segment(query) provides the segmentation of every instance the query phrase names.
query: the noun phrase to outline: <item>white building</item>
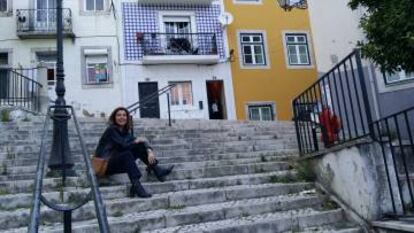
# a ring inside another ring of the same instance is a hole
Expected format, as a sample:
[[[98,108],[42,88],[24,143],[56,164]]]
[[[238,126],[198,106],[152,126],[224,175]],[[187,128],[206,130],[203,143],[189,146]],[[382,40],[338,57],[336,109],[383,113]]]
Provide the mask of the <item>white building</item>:
[[[234,101],[230,67],[227,60],[228,52],[226,34],[218,19],[224,13],[222,1],[205,0],[199,1],[175,0],[177,1],[147,0],[133,1],[87,0],[67,1],[63,0],[64,34],[64,64],[66,93],[65,97],[67,104],[73,105],[82,115],[92,116],[108,115],[114,107],[121,105],[129,105],[169,84],[177,84],[169,90],[172,118],[212,118],[235,119]],[[1,67],[20,68],[33,68],[46,67],[47,70],[39,69],[32,71],[33,75],[28,75],[44,85],[45,94],[51,101],[55,99],[56,69],[56,0],[0,0],[0,53]],[[143,117],[167,118],[167,102],[165,93],[154,100],[137,114]],[[218,113],[210,106],[217,104]],[[9,81],[1,81],[4,87]],[[144,52],[144,42],[147,47]]]
[[[64,35],[64,66],[66,93],[65,97],[67,104],[72,105],[84,115],[94,114],[96,116],[110,112],[114,107],[122,104],[121,85],[121,78],[119,64],[119,43],[118,39],[115,14],[109,0],[80,0],[78,1],[63,1]],[[3,66],[15,68],[34,68],[42,65],[47,67],[47,72],[38,72],[32,77],[43,83],[48,90],[50,100],[55,99],[54,89],[56,70],[56,0],[0,0],[0,54]]]
[[[133,1],[121,1],[118,10],[122,16],[122,20],[118,21],[122,29],[121,50],[121,64],[124,83],[123,102],[127,105],[132,104],[171,84],[177,84],[167,93],[170,95],[171,115],[173,119],[186,118],[221,119],[236,119],[235,113],[233,87],[229,62],[226,32],[219,19],[224,13],[223,1],[205,0],[198,1],[184,0],[167,1],[163,0],[147,0]],[[168,118],[168,106],[167,97],[164,93],[136,113],[142,117]]]

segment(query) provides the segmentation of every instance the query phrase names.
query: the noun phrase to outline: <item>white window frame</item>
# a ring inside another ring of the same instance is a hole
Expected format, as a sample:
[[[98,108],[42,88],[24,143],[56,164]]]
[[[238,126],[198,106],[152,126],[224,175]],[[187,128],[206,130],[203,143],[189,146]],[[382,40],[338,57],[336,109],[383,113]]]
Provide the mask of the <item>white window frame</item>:
[[[79,8],[79,14],[82,16],[89,16],[104,15],[108,15],[111,13],[110,10],[111,3],[110,0],[103,0],[104,6],[103,5],[103,10],[87,10],[86,7],[87,0],[78,0],[79,2],[79,6],[82,6],[80,7]]]
[[[277,115],[276,106],[275,102],[271,101],[258,101],[256,102],[249,102],[245,103],[245,110],[246,118],[247,120],[251,120],[250,117],[250,108],[259,107],[265,107],[269,106],[271,109],[272,118],[271,121],[276,121],[277,119]],[[261,119],[260,121],[262,121]]]
[[[302,31],[291,30],[287,31],[282,31],[282,39],[284,51],[286,66],[289,69],[314,69],[315,65],[313,53],[312,40],[310,33],[310,32],[306,31]],[[309,61],[310,64],[305,64],[291,65],[289,59],[288,46],[286,36],[289,34],[302,35],[302,34],[306,36],[307,42],[308,57]]]
[[[270,62],[268,49],[267,42],[267,38],[266,31],[260,30],[239,30],[241,31],[237,31],[237,37],[239,53],[239,60],[240,68],[243,69],[270,69]],[[262,42],[265,62],[265,64],[245,64],[244,62],[244,58],[243,47],[241,39],[242,39],[242,34],[261,34],[262,38]]]
[[[170,89],[170,99],[171,108],[192,108],[190,107],[194,106],[194,98],[193,85],[192,81],[169,81],[169,84],[177,84],[174,88]],[[183,86],[179,85],[185,83],[189,83],[190,85],[191,102],[193,102],[190,104],[183,104],[183,94],[182,87]],[[178,104],[174,104],[171,102],[172,100],[172,95],[171,91],[175,88],[177,88],[178,94]]]
[[[81,50],[82,73],[81,78],[82,78],[81,82],[83,86],[88,86],[105,87],[108,85],[112,85],[113,83],[112,63],[111,48],[109,47],[82,47]],[[106,73],[107,79],[106,81],[102,81],[90,82],[88,68],[90,64],[98,64],[101,63],[106,63]]]
[[[96,10],[96,1],[100,1],[98,0],[90,0],[94,2],[94,9],[92,10],[88,10],[87,7],[87,1],[90,1],[88,0],[84,0],[84,11],[87,12],[101,12],[105,11],[106,7],[107,7],[106,4],[107,6],[106,0],[101,0],[103,3],[103,9],[101,10]]]
[[[178,11],[160,11],[159,14],[159,25],[160,31],[161,33],[165,33],[164,18],[171,18],[178,17],[176,18],[185,17],[190,17],[191,33],[197,33],[196,20],[195,14],[194,12]]]
[[[6,10],[4,11],[0,11],[0,17],[8,17],[13,15],[12,2],[14,1],[10,0],[5,0],[6,2]]]
[[[385,73],[386,85],[391,85],[401,83],[403,83],[410,80],[414,81],[414,72],[410,73],[408,73],[403,70],[399,72],[391,75]],[[398,79],[392,80],[389,79],[392,77],[398,77]]]
[[[264,0],[233,0],[233,4],[249,5],[262,5],[263,3],[262,1]]]

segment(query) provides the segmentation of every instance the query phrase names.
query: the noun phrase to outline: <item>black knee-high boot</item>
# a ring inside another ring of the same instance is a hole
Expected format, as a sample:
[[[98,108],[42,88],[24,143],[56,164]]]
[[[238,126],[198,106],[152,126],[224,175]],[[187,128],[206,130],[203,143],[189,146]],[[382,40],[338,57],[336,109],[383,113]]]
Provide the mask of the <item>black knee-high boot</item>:
[[[157,162],[153,165],[149,165],[149,168],[148,166],[147,170],[150,174],[152,170],[153,172],[156,177],[160,182],[164,182],[165,181],[165,177],[170,174],[173,169],[174,165],[171,165],[167,167],[163,167],[159,165],[158,166],[158,161],[155,161]]]
[[[147,192],[141,184],[139,180],[138,179],[133,181],[132,180],[132,185],[130,189],[130,197],[135,197],[135,195],[142,198],[150,198],[152,195]]]

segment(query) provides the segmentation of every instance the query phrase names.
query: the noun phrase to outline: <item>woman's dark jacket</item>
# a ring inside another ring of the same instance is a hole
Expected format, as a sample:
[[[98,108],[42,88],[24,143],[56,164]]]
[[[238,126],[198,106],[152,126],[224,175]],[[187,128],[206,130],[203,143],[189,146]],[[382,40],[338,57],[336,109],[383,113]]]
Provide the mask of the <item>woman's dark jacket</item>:
[[[105,131],[101,137],[95,152],[96,156],[101,158],[108,159],[112,155],[118,154],[126,150],[130,149],[134,142],[135,138],[129,131],[121,130],[115,125],[110,125]]]

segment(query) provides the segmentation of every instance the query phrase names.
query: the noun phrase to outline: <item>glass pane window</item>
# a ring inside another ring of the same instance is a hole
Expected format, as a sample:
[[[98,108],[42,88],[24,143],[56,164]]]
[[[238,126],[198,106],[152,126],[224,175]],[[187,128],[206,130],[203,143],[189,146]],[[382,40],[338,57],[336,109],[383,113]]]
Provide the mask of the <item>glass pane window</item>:
[[[9,0],[0,0],[0,12],[8,11],[7,10],[7,1]]]
[[[104,10],[104,0],[84,0],[86,1],[85,5],[86,7],[86,11],[100,11]]]
[[[0,65],[8,65],[8,53],[0,53]]]
[[[261,105],[257,106],[253,105],[248,107],[249,115],[249,120],[258,121],[272,121],[273,119],[273,107],[270,105]]]
[[[170,90],[170,94],[171,98],[170,100],[172,106],[189,106],[193,105],[192,89],[192,85],[191,82],[170,82],[170,84],[177,84]]]
[[[288,57],[289,65],[311,65],[310,60],[307,37],[306,34],[286,34],[285,36],[287,52],[288,52]]]
[[[246,65],[266,65],[265,53],[264,50],[263,35],[258,33],[250,34],[242,33],[244,34],[240,34],[243,60],[243,64]]]
[[[86,59],[86,84],[94,84],[109,83],[108,66],[108,61],[107,56],[87,56]]]
[[[409,73],[410,72],[406,72],[403,70],[397,73],[389,74],[385,75],[387,84],[396,83],[403,81],[410,80],[414,80],[414,74],[413,72]]]

